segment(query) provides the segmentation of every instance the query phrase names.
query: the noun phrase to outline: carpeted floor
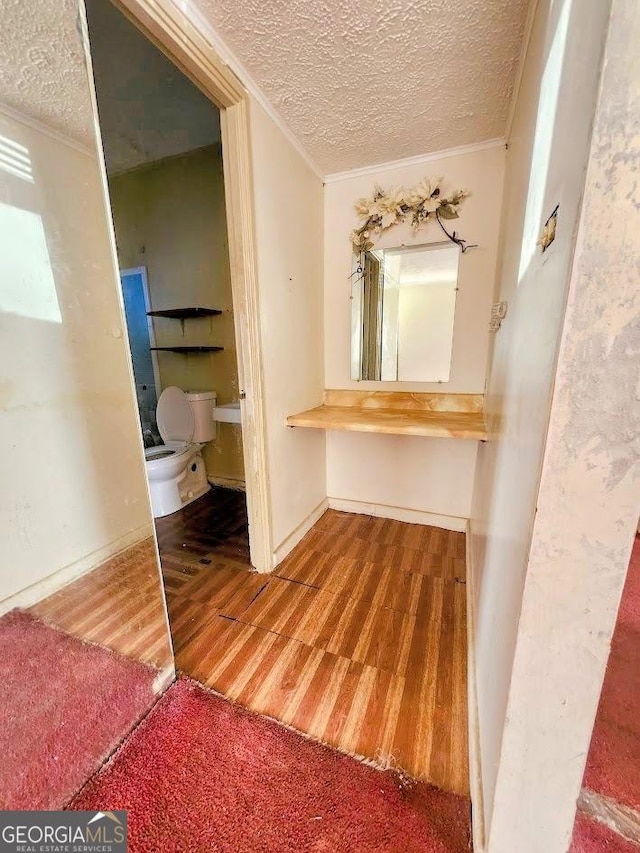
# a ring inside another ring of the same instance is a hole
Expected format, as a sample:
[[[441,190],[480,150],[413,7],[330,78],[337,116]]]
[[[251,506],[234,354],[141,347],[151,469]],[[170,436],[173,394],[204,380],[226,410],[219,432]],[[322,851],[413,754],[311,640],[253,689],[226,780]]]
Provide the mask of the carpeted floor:
[[[638,846],[626,840],[601,824],[591,820],[585,816],[579,814],[574,827],[572,843],[568,853],[638,853]]]
[[[587,761],[578,816],[575,825],[571,853],[599,853],[604,850],[613,853],[629,853],[640,850],[640,536],[636,536],[618,615]],[[628,838],[636,839],[634,844],[592,820],[593,816],[607,820]]]
[[[130,853],[198,851],[281,853],[356,853],[419,853],[462,853],[469,850],[470,810],[469,800],[420,783],[403,783],[395,774],[381,772],[314,742],[207,691],[189,679],[181,679],[173,685],[113,757],[71,802],[71,809],[128,809]]]
[[[0,783],[0,809],[60,809],[99,766],[156,700],[153,684],[157,671],[98,646],[90,645],[45,624],[26,612],[14,610],[0,618]]]
[[[618,616],[590,748],[583,786],[640,812],[640,535],[635,541]]]

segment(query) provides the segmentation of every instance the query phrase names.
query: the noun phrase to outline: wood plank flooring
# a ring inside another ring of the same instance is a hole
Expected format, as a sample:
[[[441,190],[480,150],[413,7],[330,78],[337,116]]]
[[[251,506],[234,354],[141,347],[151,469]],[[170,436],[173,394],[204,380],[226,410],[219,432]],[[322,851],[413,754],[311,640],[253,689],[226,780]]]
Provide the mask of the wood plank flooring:
[[[228,697],[347,752],[362,756],[461,794],[468,794],[466,692],[465,534],[378,518],[328,511],[271,576],[250,571],[244,494],[217,489],[183,511],[156,522],[177,667]]]
[[[461,794],[468,794],[466,683],[465,545],[463,534],[371,517],[328,511],[272,575],[259,575],[250,568],[245,495],[239,492],[216,488],[192,505],[156,523],[177,668],[228,697],[351,754],[359,755]],[[170,658],[153,542],[148,539],[34,606],[33,613],[73,634],[157,666],[164,666]]]
[[[154,540],[150,538],[117,555],[93,571],[82,576],[30,608],[31,612],[46,622],[84,640],[108,647],[128,657],[162,668],[172,665],[173,660]]]

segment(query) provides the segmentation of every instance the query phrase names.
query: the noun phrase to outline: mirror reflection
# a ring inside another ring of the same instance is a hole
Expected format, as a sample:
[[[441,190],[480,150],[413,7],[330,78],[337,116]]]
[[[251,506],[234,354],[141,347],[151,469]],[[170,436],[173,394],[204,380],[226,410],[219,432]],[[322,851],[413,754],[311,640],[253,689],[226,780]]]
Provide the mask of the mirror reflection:
[[[91,90],[78,4],[34,1],[25,13],[24,4],[3,4],[0,38],[10,45],[0,86],[0,103],[12,103],[10,110],[0,106],[0,352],[3,368],[0,433],[4,449],[0,474],[5,490],[0,568],[0,728],[0,809],[61,809],[155,702],[174,675],[174,662],[150,509],[134,392],[102,181],[102,166],[92,107]],[[15,86],[28,68],[28,86]]]
[[[458,271],[459,249],[450,243],[435,244],[370,250],[355,259],[352,292],[352,378],[357,380],[390,381],[448,382],[450,378]]]

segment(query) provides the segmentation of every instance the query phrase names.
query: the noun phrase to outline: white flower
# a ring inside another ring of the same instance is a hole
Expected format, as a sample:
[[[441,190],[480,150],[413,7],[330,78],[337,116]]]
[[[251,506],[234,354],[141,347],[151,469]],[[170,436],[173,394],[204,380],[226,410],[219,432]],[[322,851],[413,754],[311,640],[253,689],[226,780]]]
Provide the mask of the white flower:
[[[391,226],[397,221],[398,217],[397,213],[394,211],[390,211],[390,212],[383,214],[381,218],[381,229],[385,229]]]
[[[442,205],[442,200],[438,197],[430,197],[423,202],[421,206],[424,211],[428,213],[434,212]]]
[[[355,211],[359,218],[366,220],[371,214],[371,209],[374,204],[373,199],[363,197],[357,200],[354,205]]]

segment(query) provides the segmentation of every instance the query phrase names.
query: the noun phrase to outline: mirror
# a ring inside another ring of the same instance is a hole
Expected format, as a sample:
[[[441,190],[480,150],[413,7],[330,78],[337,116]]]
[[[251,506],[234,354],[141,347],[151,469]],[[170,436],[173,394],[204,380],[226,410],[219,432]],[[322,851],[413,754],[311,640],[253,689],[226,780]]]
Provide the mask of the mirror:
[[[0,549],[1,752],[0,809],[61,809],[154,704],[159,691],[174,678],[174,663],[148,494],[139,424],[104,190],[101,155],[95,126],[81,3],[35,2],[2,4],[0,34],[4,60],[0,86],[0,105],[0,356],[2,363],[0,438],[4,449],[0,469],[4,493],[0,516],[3,533]]]
[[[372,249],[355,258],[352,291],[352,380],[448,382],[450,378],[458,272],[459,248],[446,242],[434,244],[384,249]]]

